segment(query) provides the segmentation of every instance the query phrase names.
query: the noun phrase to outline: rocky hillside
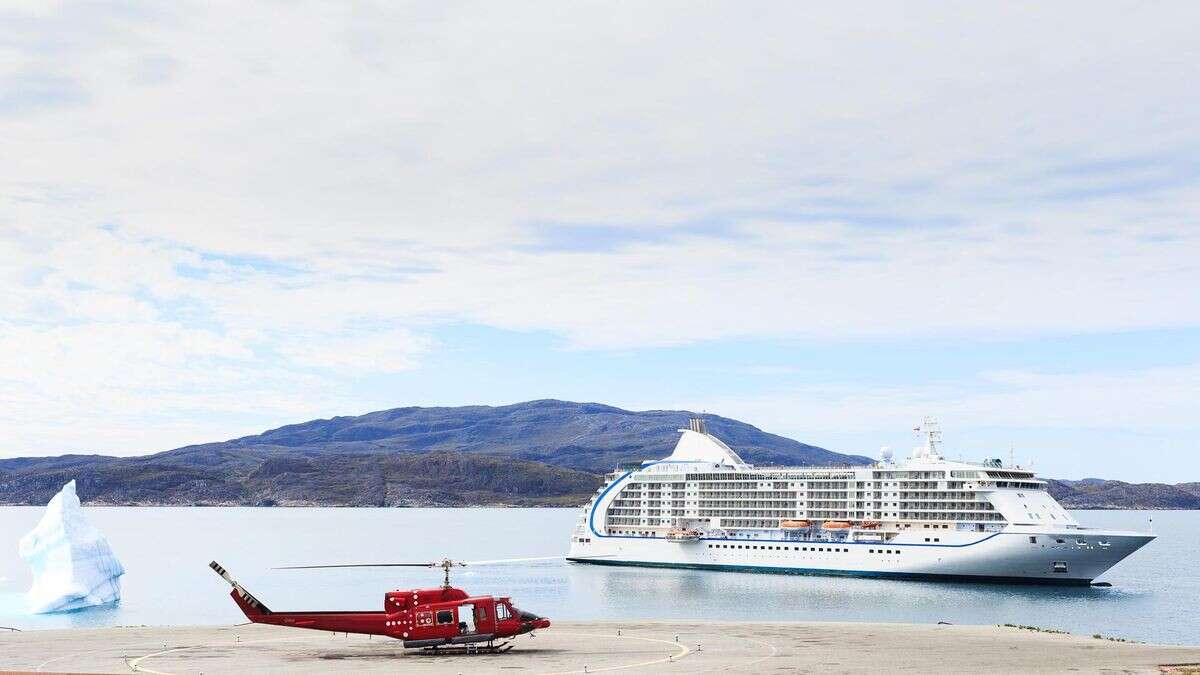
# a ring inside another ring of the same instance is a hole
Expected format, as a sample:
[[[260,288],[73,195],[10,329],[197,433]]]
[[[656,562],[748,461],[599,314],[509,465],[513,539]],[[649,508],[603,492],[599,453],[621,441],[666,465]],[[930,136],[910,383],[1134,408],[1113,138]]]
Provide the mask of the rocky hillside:
[[[11,504],[43,504],[66,482],[75,478],[80,496],[91,505],[413,506],[528,505],[575,505],[598,487],[602,478],[595,474],[528,461],[447,452],[338,455],[330,452],[295,455],[249,452],[210,455],[211,464],[181,463],[158,455],[112,461],[101,458],[72,457],[0,471],[0,501]]]
[[[1077,481],[1063,480],[1049,480],[1049,490],[1054,497],[1067,508],[1086,509],[1200,509],[1200,483],[1185,483],[1174,485],[1157,483],[1133,484],[1120,481],[1090,478]]]
[[[76,478],[80,497],[92,504],[147,504],[408,506],[578,504],[601,483],[601,475],[621,463],[668,456],[681,429],[694,414],[683,410],[635,412],[598,404],[544,400],[499,407],[403,408],[292,425],[231,441],[190,446],[143,457],[122,458],[77,455],[0,460],[0,504],[44,504],[66,481]],[[709,430],[738,450],[749,461],[760,464],[857,464],[869,461],[864,457],[839,454],[762,431],[750,425],[722,417],[706,416]]]
[[[456,451],[530,460],[592,472],[610,472],[618,463],[660,458],[669,454],[688,419],[697,415],[687,411],[630,411],[601,404],[541,400],[500,407],[481,406],[391,409],[353,417],[338,417],[286,426],[260,434],[225,442],[187,447],[165,453],[176,458],[198,458],[215,451],[236,451],[241,449],[314,450],[348,453]],[[758,464],[797,464],[804,465],[870,462],[869,458],[840,454],[766,432],[739,421],[706,414],[708,430],[736,449],[747,461]]]

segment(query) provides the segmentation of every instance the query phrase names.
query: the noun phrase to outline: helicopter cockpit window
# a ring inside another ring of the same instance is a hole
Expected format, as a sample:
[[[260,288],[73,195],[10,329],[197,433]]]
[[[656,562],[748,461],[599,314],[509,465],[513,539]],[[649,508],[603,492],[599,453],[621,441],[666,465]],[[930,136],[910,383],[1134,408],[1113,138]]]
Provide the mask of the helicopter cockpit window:
[[[495,607],[495,614],[497,620],[503,620],[511,618],[511,614],[507,606],[498,602]]]
[[[453,624],[454,622],[453,610],[441,610],[437,612],[437,624]]]

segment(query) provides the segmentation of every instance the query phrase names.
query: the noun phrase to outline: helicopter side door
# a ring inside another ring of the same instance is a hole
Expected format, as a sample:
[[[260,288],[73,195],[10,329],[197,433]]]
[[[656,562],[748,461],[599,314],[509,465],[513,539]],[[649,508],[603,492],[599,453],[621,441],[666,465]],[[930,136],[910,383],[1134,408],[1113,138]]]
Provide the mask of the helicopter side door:
[[[459,634],[473,634],[478,632],[476,622],[476,606],[472,603],[463,603],[458,606],[458,615],[459,621],[458,626],[459,630]]]
[[[476,630],[480,633],[491,634],[495,634],[495,624],[493,614],[490,609],[493,604],[491,601],[475,602],[474,610]]]

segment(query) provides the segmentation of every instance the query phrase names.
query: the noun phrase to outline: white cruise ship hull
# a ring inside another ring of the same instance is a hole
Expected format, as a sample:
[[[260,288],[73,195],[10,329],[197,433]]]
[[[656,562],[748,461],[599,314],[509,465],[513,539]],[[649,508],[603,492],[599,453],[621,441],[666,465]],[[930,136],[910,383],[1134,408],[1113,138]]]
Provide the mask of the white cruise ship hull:
[[[569,560],[585,563],[784,573],[1086,585],[1153,539],[1152,533],[1084,528],[1047,492],[1047,484],[1030,471],[991,460],[977,464],[946,460],[939,453],[940,433],[935,421],[926,419],[926,443],[903,464],[893,464],[887,455],[874,465],[833,467],[753,467],[717,438],[707,433],[701,420],[693,420],[668,458],[615,471],[584,508],[571,539]]]
[[[568,560],[581,563],[771,573],[833,575],[910,579],[1086,585],[1155,537],[1150,534],[1101,530],[1058,531],[1028,528],[1011,528],[997,533],[967,533],[971,538],[942,544],[792,541],[784,539],[734,539],[706,538],[684,543],[649,537],[591,536],[572,543]],[[1081,535],[1086,537],[1087,545],[1075,543]]]

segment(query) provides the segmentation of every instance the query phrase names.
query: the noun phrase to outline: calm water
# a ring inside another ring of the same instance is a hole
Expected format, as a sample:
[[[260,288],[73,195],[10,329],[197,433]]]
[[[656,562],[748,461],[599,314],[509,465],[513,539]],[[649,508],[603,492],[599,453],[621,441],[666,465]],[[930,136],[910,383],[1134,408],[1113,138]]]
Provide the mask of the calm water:
[[[271,566],[296,563],[426,561],[448,556],[466,560],[562,555],[577,513],[575,509],[86,508],[91,519],[105,533],[127,569],[120,606],[65,615],[31,616],[21,613],[22,593],[31,584],[28,572],[15,550],[17,541],[40,518],[41,508],[0,507],[0,558],[0,626],[28,628],[154,624],[219,624],[245,621],[227,595],[228,587],[206,567],[215,558],[272,609],[376,609],[388,589],[437,586],[440,572],[420,569],[395,569],[276,571]],[[1083,524],[1145,530],[1149,514],[1160,537],[1103,577],[1113,588],[1056,588],[628,568],[540,562],[458,570],[454,582],[472,592],[510,594],[518,606],[555,618],[588,619],[666,618],[980,623],[1018,623],[1167,643],[1200,644],[1200,512],[1076,512]]]

